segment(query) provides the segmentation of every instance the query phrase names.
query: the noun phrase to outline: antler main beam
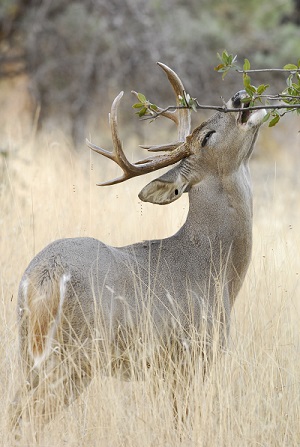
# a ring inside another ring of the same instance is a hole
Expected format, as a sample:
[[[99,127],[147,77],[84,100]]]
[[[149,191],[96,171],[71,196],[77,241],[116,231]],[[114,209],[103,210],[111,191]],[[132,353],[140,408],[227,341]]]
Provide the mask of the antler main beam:
[[[187,109],[179,109],[174,112],[166,112],[165,116],[171,119],[177,124],[178,130],[178,142],[167,145],[145,147],[146,149],[154,151],[166,151],[168,153],[146,158],[135,163],[130,163],[124,153],[122,144],[118,134],[117,115],[119,104],[123,95],[122,91],[113,101],[109,118],[111,130],[113,146],[112,152],[106,150],[98,146],[86,139],[86,143],[90,149],[112,160],[120,166],[124,173],[120,177],[104,182],[98,184],[98,186],[106,186],[120,183],[134,177],[154,171],[173,164],[190,155],[190,151],[189,147],[185,142],[186,137],[190,131],[190,111]],[[179,104],[179,100],[178,96],[183,94],[184,88],[180,79],[174,71],[162,63],[157,63],[166,73],[175,93],[177,104]]]
[[[165,112],[164,116],[172,118],[168,115],[176,116],[176,123],[178,127],[178,141],[184,142],[187,135],[189,135],[191,127],[191,111],[188,109],[178,109],[173,112]],[[171,69],[166,65],[160,62],[156,63],[164,70],[173,89],[176,97],[176,105],[180,107],[180,101],[179,96],[183,97],[185,90],[184,86],[181,80],[177,74]]]

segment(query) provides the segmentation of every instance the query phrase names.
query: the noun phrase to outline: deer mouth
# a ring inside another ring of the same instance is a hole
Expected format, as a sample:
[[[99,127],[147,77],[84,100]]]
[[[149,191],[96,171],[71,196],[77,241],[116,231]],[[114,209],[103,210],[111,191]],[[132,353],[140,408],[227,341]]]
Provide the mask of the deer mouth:
[[[243,110],[239,112],[238,117],[238,122],[242,124],[246,124],[252,114],[252,112],[253,111],[249,110],[250,105],[250,101],[246,101],[248,102],[242,102],[241,104],[241,108],[243,108]]]
[[[246,125],[252,115],[252,110],[249,110],[250,104],[251,106],[251,101],[247,94],[245,90],[242,90],[238,92],[231,98],[233,108],[243,109],[238,112],[237,117],[237,123],[242,125]]]
[[[239,112],[238,116],[237,121],[244,129],[255,129],[261,126],[265,119],[265,117],[267,113],[267,111],[263,108],[256,110],[248,110],[251,104],[250,100],[245,102],[240,104],[242,105],[240,106],[243,110]]]

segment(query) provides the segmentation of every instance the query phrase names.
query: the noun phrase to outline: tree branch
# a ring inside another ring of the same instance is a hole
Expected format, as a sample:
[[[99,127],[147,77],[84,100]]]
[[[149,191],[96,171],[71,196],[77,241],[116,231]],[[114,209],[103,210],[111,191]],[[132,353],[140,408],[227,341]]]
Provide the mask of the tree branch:
[[[282,104],[274,105],[266,105],[250,106],[245,109],[244,107],[236,108],[229,108],[225,105],[221,106],[207,105],[202,105],[197,102],[196,106],[197,110],[215,110],[220,112],[227,113],[233,112],[236,113],[247,110],[251,111],[254,110],[259,110],[263,109],[270,110],[282,109],[289,110],[293,110],[300,109],[300,104],[286,105]],[[160,116],[168,112],[174,111],[178,109],[187,109],[191,107],[185,106],[168,106],[167,108],[156,111],[151,110],[151,114],[145,114],[140,120],[148,120],[155,119]]]
[[[240,69],[236,69],[236,72],[241,73],[252,73],[269,72],[274,72],[291,73],[300,73],[300,69],[290,69],[272,68],[268,68],[266,69],[252,69],[246,70]]]

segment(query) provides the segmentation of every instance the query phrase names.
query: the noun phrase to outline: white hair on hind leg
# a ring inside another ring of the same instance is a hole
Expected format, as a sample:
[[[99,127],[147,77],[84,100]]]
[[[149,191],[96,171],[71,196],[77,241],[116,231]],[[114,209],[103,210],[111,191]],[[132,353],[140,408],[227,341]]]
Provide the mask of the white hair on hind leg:
[[[23,301],[21,302],[19,302],[18,313],[19,317],[22,318],[24,311],[28,309],[28,291],[29,281],[28,277],[24,277],[24,278],[20,284],[20,291],[23,297]]]
[[[60,297],[59,308],[58,312],[57,317],[59,317],[61,313],[63,304],[64,302],[66,290],[66,286],[68,282],[69,282],[71,277],[70,273],[66,274],[63,274],[60,281]]]
[[[34,360],[34,367],[38,368],[49,355],[51,350],[51,348],[60,319],[62,311],[64,301],[67,287],[67,284],[70,280],[71,276],[68,272],[68,274],[63,274],[60,280],[59,285],[59,304],[55,318],[53,322],[47,335],[47,339],[45,348],[41,356],[35,356]]]

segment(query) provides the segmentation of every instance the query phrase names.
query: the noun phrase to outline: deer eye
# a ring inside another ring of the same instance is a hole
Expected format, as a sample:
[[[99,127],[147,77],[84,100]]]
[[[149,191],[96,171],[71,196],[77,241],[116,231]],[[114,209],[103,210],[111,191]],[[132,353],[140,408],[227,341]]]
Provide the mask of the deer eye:
[[[216,132],[213,130],[210,131],[208,131],[206,135],[204,137],[201,143],[201,147],[205,147],[205,146],[207,143],[212,134]]]

